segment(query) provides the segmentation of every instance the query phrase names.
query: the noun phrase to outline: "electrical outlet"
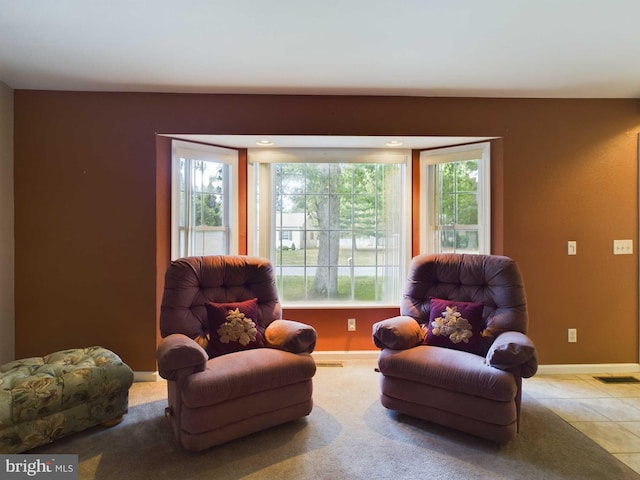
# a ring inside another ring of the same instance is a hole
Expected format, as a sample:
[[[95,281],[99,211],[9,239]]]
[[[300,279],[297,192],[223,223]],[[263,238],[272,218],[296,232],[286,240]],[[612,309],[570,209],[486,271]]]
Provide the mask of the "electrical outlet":
[[[569,328],[571,329],[568,329],[568,342],[571,343],[576,343],[577,341],[577,329],[573,328]]]
[[[354,318],[348,318],[347,321],[347,330],[350,331],[356,331],[356,319]]]

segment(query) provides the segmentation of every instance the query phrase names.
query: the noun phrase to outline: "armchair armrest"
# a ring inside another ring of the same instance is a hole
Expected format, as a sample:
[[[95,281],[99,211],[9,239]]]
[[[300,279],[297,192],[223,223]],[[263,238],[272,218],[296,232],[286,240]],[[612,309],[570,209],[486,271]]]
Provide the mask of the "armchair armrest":
[[[418,322],[413,318],[409,316],[397,316],[373,324],[373,341],[377,348],[387,348],[397,350],[401,350],[411,348],[418,345],[423,341],[425,334],[424,330]]]
[[[274,348],[294,353],[312,353],[315,348],[317,337],[317,333],[315,329],[309,325],[295,321],[278,319],[269,324],[265,331],[265,342],[268,347]]]
[[[160,376],[168,380],[177,380],[180,372],[187,370],[189,374],[204,371],[208,359],[208,355],[204,349],[193,340],[185,335],[179,334],[173,334],[164,338],[160,343],[156,352],[156,356]]]
[[[486,356],[486,360],[489,365],[502,370],[509,370],[520,366],[522,378],[527,378],[532,376],[536,373],[538,366],[538,360],[535,346],[531,340],[525,335],[519,332],[513,331],[509,331],[503,333],[498,336],[491,346]]]

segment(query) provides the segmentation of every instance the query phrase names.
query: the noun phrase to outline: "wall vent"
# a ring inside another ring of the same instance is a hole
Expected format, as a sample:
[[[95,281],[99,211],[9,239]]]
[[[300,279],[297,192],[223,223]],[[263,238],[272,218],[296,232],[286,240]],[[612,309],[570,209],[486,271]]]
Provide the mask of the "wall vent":
[[[640,383],[640,381],[638,378],[631,376],[596,376],[594,378],[604,383],[611,384],[617,384],[636,383]]]
[[[344,367],[344,363],[341,361],[316,361],[316,366],[319,367]]]

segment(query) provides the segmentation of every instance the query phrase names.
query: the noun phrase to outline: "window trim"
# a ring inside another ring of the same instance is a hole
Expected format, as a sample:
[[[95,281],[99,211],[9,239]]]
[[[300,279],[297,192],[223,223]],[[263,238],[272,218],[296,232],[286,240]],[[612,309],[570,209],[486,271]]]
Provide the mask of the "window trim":
[[[402,200],[403,215],[401,229],[405,234],[401,244],[402,251],[399,262],[399,284],[403,285],[406,278],[407,268],[412,255],[412,195],[411,191],[412,179],[412,158],[411,151],[406,149],[366,149],[344,148],[297,148],[267,149],[260,148],[247,150],[248,168],[247,181],[248,185],[247,192],[248,203],[247,220],[248,254],[270,258],[275,245],[275,206],[273,200],[275,193],[271,180],[270,163],[391,163],[402,164],[404,168],[401,189],[404,193]],[[282,299],[284,307],[300,309],[315,308],[379,308],[398,307],[401,299],[399,290],[398,298],[390,302],[356,302],[331,300],[323,302],[288,303]],[[255,205],[261,208],[269,207],[269,215],[258,215],[257,208],[250,208]],[[260,193],[260,201],[258,206],[257,189]],[[269,231],[269,236],[259,233]]]
[[[437,164],[477,159],[480,154],[479,169],[478,196],[478,223],[480,227],[478,248],[480,254],[489,254],[491,250],[491,181],[490,142],[476,143],[421,151],[419,162],[420,188],[420,251],[426,253],[437,253],[433,231],[433,226],[435,222],[435,206],[432,200],[435,192],[435,179],[433,166]]]
[[[238,209],[239,179],[239,170],[238,152],[234,149],[205,144],[172,139],[171,177],[171,259],[175,260],[181,256],[179,249],[179,241],[180,187],[179,174],[180,170],[179,159],[183,158],[220,163],[224,163],[230,166],[228,182],[230,186],[229,204],[224,207],[228,209],[229,221],[229,254],[238,254],[238,247],[239,213]],[[216,230],[220,227],[212,227],[211,230]]]

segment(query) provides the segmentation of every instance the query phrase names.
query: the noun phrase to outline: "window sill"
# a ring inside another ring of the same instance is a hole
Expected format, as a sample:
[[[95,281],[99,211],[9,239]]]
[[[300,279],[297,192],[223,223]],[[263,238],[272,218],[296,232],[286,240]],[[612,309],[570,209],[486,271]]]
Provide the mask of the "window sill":
[[[387,304],[365,303],[343,303],[339,304],[333,303],[312,303],[306,302],[304,303],[281,303],[282,309],[294,309],[305,310],[310,309],[319,310],[317,309],[326,310],[332,310],[377,309],[400,308],[400,304]]]

